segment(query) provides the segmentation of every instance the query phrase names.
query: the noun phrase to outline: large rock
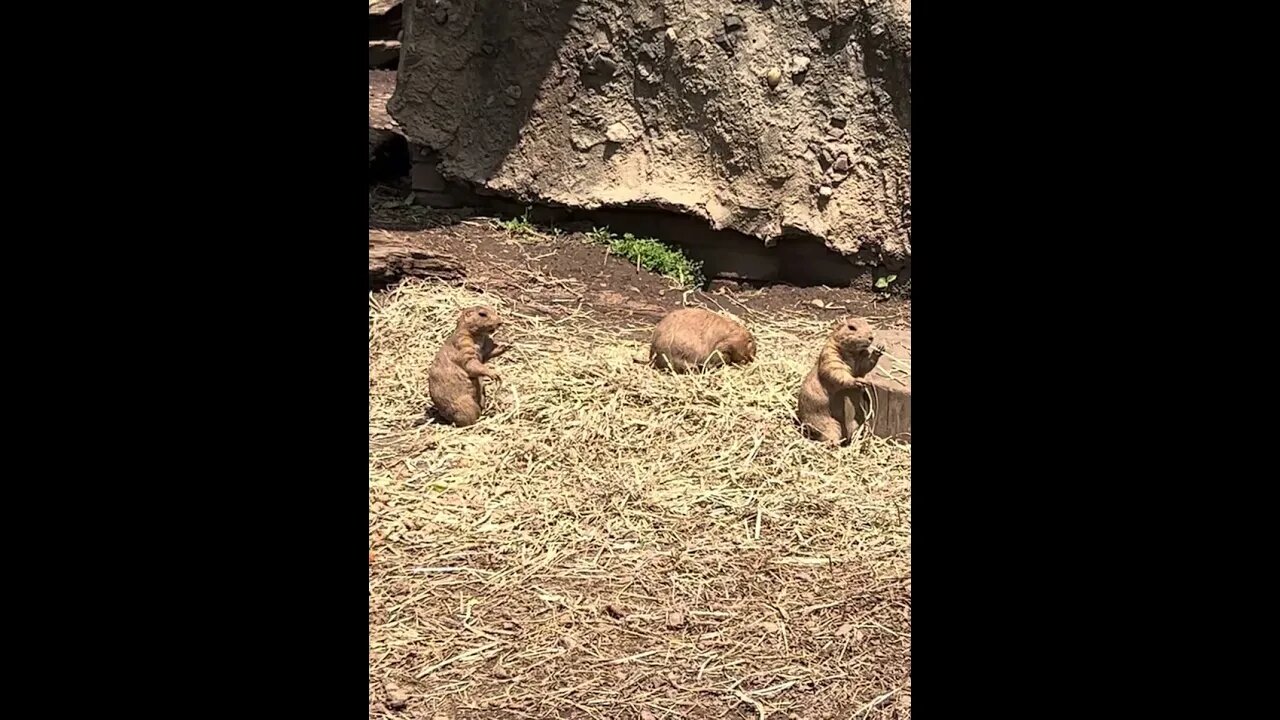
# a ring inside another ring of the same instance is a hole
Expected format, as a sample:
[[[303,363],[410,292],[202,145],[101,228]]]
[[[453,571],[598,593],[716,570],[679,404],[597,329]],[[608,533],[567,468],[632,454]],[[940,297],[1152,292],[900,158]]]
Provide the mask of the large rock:
[[[583,208],[639,206],[673,210],[701,217],[717,228],[733,228],[771,243],[784,236],[818,237],[840,252],[900,267],[910,256],[910,0],[790,0],[743,2],[724,0],[581,0],[416,0],[405,5],[400,81],[388,109],[410,139],[440,152],[442,174],[524,201],[545,201]]]

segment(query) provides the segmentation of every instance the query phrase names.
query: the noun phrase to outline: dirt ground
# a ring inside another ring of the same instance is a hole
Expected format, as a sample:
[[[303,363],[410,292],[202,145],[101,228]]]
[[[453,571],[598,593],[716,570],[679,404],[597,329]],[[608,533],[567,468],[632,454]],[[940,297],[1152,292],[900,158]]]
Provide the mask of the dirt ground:
[[[834,321],[846,314],[859,315],[886,329],[909,329],[911,316],[910,298],[879,296],[856,288],[800,287],[779,284],[760,287],[715,280],[708,292],[690,292],[691,299],[664,278],[642,270],[586,240],[582,226],[555,234],[554,229],[540,228],[537,235],[517,236],[498,227],[493,219],[472,217],[419,207],[398,207],[390,204],[408,193],[407,186],[381,185],[370,192],[370,228],[412,235],[432,249],[465,259],[469,287],[513,290],[528,310],[562,318],[575,309],[586,309],[594,320],[632,330],[654,322],[669,311],[691,302],[737,312],[804,316]]]
[[[389,204],[403,188],[370,189],[370,232],[408,233],[424,245],[463,260],[467,278],[462,287],[411,280],[370,297],[370,718],[441,720],[516,718],[822,720],[910,718],[910,448],[873,439],[834,451],[801,439],[790,422],[794,392],[829,324],[847,312],[871,317],[879,327],[910,328],[910,301],[847,288],[733,287],[688,293],[587,241],[579,230],[514,235],[488,220]],[[462,305],[491,304],[508,320],[498,335],[515,349],[493,362],[503,374],[480,424],[462,430],[428,421],[425,369]],[[748,321],[760,341],[760,358],[752,366],[686,377],[654,372],[632,362],[652,322],[682,302],[724,309]]]

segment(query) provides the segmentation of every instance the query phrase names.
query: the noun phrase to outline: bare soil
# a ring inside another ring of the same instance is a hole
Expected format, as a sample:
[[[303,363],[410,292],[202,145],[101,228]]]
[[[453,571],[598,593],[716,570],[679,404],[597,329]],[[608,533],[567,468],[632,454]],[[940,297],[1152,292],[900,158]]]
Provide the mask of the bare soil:
[[[529,234],[513,233],[501,228],[493,218],[473,217],[466,211],[453,213],[414,206],[394,206],[395,199],[407,195],[407,186],[385,185],[370,192],[370,228],[412,238],[429,249],[458,257],[467,271],[466,287],[481,291],[498,291],[517,298],[526,310],[558,319],[585,308],[597,322],[644,333],[647,326],[671,310],[687,304],[718,305],[731,312],[786,313],[834,321],[845,315],[863,316],[884,329],[909,329],[912,309],[909,298],[877,295],[858,288],[802,287],[779,285],[759,286],[716,280],[705,290],[686,292],[667,279],[644,270],[590,242],[584,232],[559,232],[546,227]]]

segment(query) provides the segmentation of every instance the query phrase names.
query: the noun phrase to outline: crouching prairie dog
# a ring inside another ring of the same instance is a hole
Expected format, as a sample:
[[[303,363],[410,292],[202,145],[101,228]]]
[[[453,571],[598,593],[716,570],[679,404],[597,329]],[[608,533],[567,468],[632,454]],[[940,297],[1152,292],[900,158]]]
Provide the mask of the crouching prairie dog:
[[[464,309],[460,314],[455,330],[438,352],[429,371],[429,395],[440,418],[459,427],[470,426],[479,420],[484,396],[479,378],[486,377],[499,382],[501,377],[485,363],[507,351],[510,346],[498,346],[490,336],[503,324],[498,313],[491,307],[475,306]]]
[[[684,372],[730,364],[743,364],[752,362],[757,354],[754,336],[740,323],[727,317],[702,308],[681,308],[669,313],[657,324],[652,332],[648,359],[637,358],[636,362],[649,363],[658,368]]]
[[[798,398],[797,416],[806,435],[830,444],[839,444],[851,438],[860,421],[856,408],[863,402],[863,391],[872,384],[864,377],[873,370],[881,356],[882,350],[876,346],[874,332],[869,322],[864,319],[850,317],[835,324],[818,356],[817,361],[802,383]]]

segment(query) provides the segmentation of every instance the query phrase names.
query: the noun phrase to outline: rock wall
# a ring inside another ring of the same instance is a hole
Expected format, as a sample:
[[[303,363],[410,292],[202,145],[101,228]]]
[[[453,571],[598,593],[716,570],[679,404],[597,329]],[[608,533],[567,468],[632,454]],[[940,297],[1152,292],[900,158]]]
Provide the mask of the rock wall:
[[[547,202],[582,208],[647,207],[686,213],[773,244],[783,237],[818,238],[842,254],[898,268],[910,263],[910,0],[580,0],[405,0],[400,68],[396,90],[387,108],[409,139],[439,151],[441,174],[526,202]]]

